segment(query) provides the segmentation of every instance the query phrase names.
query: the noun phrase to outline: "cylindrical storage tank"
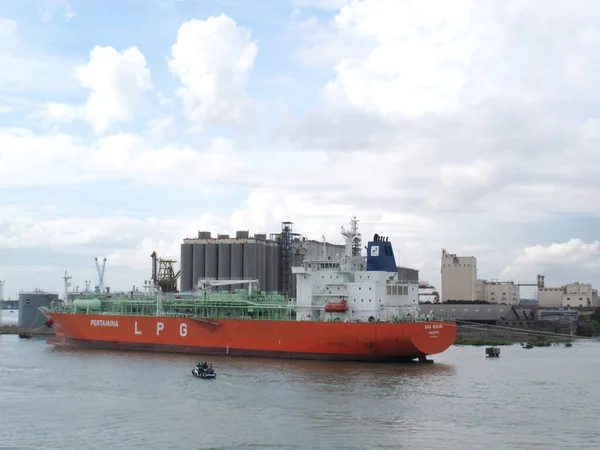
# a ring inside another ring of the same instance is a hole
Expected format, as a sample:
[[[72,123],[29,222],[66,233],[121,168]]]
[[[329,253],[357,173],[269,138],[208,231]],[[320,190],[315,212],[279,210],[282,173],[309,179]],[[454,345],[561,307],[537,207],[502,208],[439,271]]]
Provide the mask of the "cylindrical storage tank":
[[[274,248],[272,243],[268,243],[266,247],[266,283],[265,290],[269,292],[274,292],[274,266],[273,262]]]
[[[219,279],[226,279],[231,278],[231,244],[218,243],[218,273],[217,275]],[[224,291],[229,290],[230,286],[226,285],[219,288],[220,291]]]
[[[211,232],[209,231],[199,231],[198,234],[198,239],[211,239]]]
[[[243,262],[244,264],[243,255],[243,243],[232,243],[231,246],[231,278],[243,278]],[[243,285],[234,285],[231,289],[236,289],[243,288]]]
[[[236,239],[245,239],[249,238],[249,231],[236,231]]]
[[[259,275],[259,281],[262,292],[266,290],[266,246],[265,242],[261,242],[258,247],[258,268],[257,268]]]
[[[214,243],[210,243],[204,245],[205,253],[205,278],[217,278],[218,274],[218,244]]]
[[[77,312],[97,312],[101,310],[101,299],[78,299],[73,301],[73,305]]]
[[[205,249],[207,244],[193,244],[193,272],[191,281],[192,289],[196,289],[199,279],[206,277],[205,253]]]
[[[247,279],[257,279],[257,258],[256,254],[257,250],[257,244],[253,242],[243,244],[243,277]]]
[[[254,234],[254,238],[257,239],[265,240],[266,238],[266,234],[258,233],[259,234]]]
[[[189,291],[192,289],[193,267],[193,245],[185,243],[181,245],[181,264],[180,287],[180,291],[183,292]]]
[[[229,239],[229,235],[225,234],[219,234],[217,237],[217,239]]]
[[[40,307],[49,306],[52,301],[58,300],[58,294],[47,293],[42,291],[36,291],[29,293],[20,293],[18,302],[19,310],[19,327],[27,329],[45,328],[46,317],[39,310]]]
[[[281,292],[281,281],[282,277],[281,270],[281,253],[279,244],[274,244],[273,254],[274,258],[273,260],[274,268],[273,270],[274,274],[274,291]]]

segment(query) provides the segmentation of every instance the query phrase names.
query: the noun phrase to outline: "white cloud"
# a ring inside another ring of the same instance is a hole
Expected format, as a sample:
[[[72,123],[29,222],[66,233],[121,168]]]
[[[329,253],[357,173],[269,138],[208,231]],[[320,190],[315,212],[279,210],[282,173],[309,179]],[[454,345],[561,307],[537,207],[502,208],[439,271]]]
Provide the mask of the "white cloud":
[[[6,18],[0,17],[0,38],[4,37],[4,38],[12,36],[15,32],[17,28],[18,24],[13,20]]]
[[[7,189],[15,189],[28,187],[39,188],[50,185],[67,185],[84,179],[79,172],[69,170],[79,161],[81,153],[85,152],[85,147],[74,137],[61,133],[44,136],[37,135],[29,130],[16,128],[12,129],[0,129],[0,188]]]
[[[102,242],[110,265],[138,270],[149,268],[149,253],[154,249],[177,258],[180,238],[204,228],[232,234],[237,228],[266,233],[278,231],[282,220],[293,220],[295,229],[316,240],[322,235],[340,243],[339,227],[357,212],[365,240],[376,231],[390,237],[401,263],[423,270],[423,278],[439,284],[439,249],[446,245],[454,251],[475,253],[486,276],[498,277],[504,267],[518,280],[536,273],[535,265],[550,265],[537,250],[523,250],[533,239],[526,222],[550,221],[560,214],[599,216],[600,179],[596,176],[600,158],[600,119],[590,99],[598,97],[599,6],[594,3],[540,1],[495,3],[470,1],[438,2],[299,0],[294,5],[341,9],[328,24],[321,21],[327,10],[307,19],[308,10],[297,10],[294,17],[305,21],[262,44],[270,63],[259,60],[255,35],[226,15],[182,23],[174,43],[155,34],[158,49],[172,45],[168,63],[152,66],[161,56],[147,51],[148,62],[137,47],[95,47],[77,75],[90,94],[85,105],[77,106],[47,88],[51,83],[79,86],[67,78],[72,66],[58,58],[38,58],[13,45],[19,37],[0,49],[0,89],[31,93],[42,81],[52,97],[31,97],[44,118],[57,126],[83,117],[105,136],[93,138],[85,134],[37,133],[38,123],[25,124],[11,111],[1,117],[22,128],[0,129],[0,187],[27,196],[31,188],[65,187],[76,193],[87,182],[102,192],[102,186],[147,188],[150,196],[161,187],[182,188],[202,195],[234,186],[237,203],[247,199],[244,208],[221,203],[213,209],[200,200],[193,207],[208,214],[198,217],[191,213],[166,222],[161,204],[154,212],[103,213],[66,221],[76,214],[49,211],[30,219],[31,212],[5,213],[1,244],[14,249],[26,241],[54,252],[97,252],[83,247]],[[302,61],[326,65],[324,72],[298,70],[292,84],[286,80],[292,33],[299,33],[306,42]],[[249,74],[257,77],[256,91],[268,98],[281,95],[290,102],[288,111],[273,107],[270,115],[255,113],[261,99],[248,93]],[[242,139],[235,133],[221,135],[232,139],[209,139],[224,131],[223,124],[250,122],[257,125]],[[566,260],[574,270],[593,267],[594,255]],[[180,120],[183,113],[204,132],[191,136]],[[131,24],[132,36],[148,28],[146,22]],[[283,134],[272,124],[274,119],[288,121]],[[178,83],[176,102],[164,96]],[[160,78],[166,67],[174,80]],[[20,104],[13,110],[31,109],[31,105]],[[157,110],[144,107],[147,98]],[[515,230],[529,230],[522,239]],[[254,74],[254,64],[264,64]]]
[[[70,0],[42,0],[40,4],[40,19],[44,22],[48,22],[52,20],[56,12],[59,11],[61,12],[64,19],[68,21],[77,15],[76,14],[73,9],[72,4]]]
[[[585,243],[580,238],[575,238],[563,243],[554,243],[547,246],[537,245],[525,248],[519,256],[515,260],[514,264],[524,266],[557,265],[576,264],[593,262],[595,264],[600,263],[600,242]]]
[[[156,135],[161,136],[170,128],[173,126],[173,116],[164,116],[162,117],[158,117],[153,119],[148,123],[148,127],[152,133]]]
[[[334,10],[339,9],[349,2],[351,0],[294,0],[294,5],[298,7],[311,7]]]
[[[237,123],[248,116],[250,99],[246,91],[249,72],[253,65],[258,49],[256,44],[251,39],[251,34],[249,30],[237,26],[236,22],[222,13],[219,17],[210,17],[206,20],[192,20],[184,23],[179,30],[176,43],[172,47],[172,56],[169,60],[169,67],[172,73],[179,78],[182,85],[177,92],[182,101],[184,109],[189,119],[201,127],[214,123],[232,122]]]
[[[12,106],[4,105],[0,105],[0,115],[2,114],[6,114],[10,113],[13,109],[13,107]]]
[[[132,120],[135,108],[139,103],[144,92],[151,90],[152,86],[149,69],[145,57],[137,47],[131,47],[119,52],[111,46],[105,47],[95,46],[90,53],[90,57],[87,64],[78,68],[76,74],[82,85],[92,91],[88,98],[85,108],[86,118],[93,126],[95,130],[100,132],[108,130],[112,123]]]
[[[6,93],[11,96],[27,96],[40,102],[36,97],[42,94],[55,96],[67,92],[71,92],[77,89],[77,82],[72,73],[71,69],[74,63],[61,55],[49,55],[40,50],[38,46],[33,47],[21,39],[18,33],[14,33],[10,36],[3,36],[0,29],[0,93]]]
[[[116,134],[103,137],[91,143],[63,133],[54,133],[47,135],[37,135],[29,129],[0,129],[0,188],[12,189],[30,187],[40,188],[44,187],[67,185],[84,181],[109,180],[113,182],[122,181],[137,181],[149,186],[160,185],[177,185],[189,188],[200,188],[222,179],[221,185],[226,185],[225,180],[231,180],[231,184],[244,184],[257,177],[253,172],[245,169],[245,163],[238,158],[234,144],[226,139],[212,139],[205,149],[168,145],[157,148],[136,134]]]
[[[464,0],[456,1],[403,2],[384,0],[364,0],[345,3],[330,23],[307,31],[305,57],[332,62],[336,75],[323,86],[320,106],[287,129],[293,145],[306,150],[352,152],[349,159],[378,162],[376,180],[386,180],[382,196],[392,192],[400,193],[398,207],[422,215],[475,212],[506,221],[538,220],[559,213],[600,213],[600,208],[588,199],[600,196],[600,179],[591,173],[600,163],[598,121],[593,110],[583,106],[599,91],[595,80],[600,74],[600,67],[593,55],[600,43],[600,34],[594,32],[600,21],[595,17],[600,8],[595,4],[576,2],[568,7],[561,3],[493,4]]]
[[[48,102],[43,104],[41,109],[40,114],[46,121],[69,123],[74,121],[77,119],[84,117],[85,111],[83,108],[64,103]]]
[[[559,286],[565,283],[578,281],[591,282],[597,288],[600,281],[597,275],[600,265],[600,241],[587,243],[578,238],[573,238],[566,242],[547,245],[540,245],[528,246],[517,252],[514,258],[502,271],[500,275],[504,279],[513,278],[535,282],[537,274],[545,274],[545,286]]]

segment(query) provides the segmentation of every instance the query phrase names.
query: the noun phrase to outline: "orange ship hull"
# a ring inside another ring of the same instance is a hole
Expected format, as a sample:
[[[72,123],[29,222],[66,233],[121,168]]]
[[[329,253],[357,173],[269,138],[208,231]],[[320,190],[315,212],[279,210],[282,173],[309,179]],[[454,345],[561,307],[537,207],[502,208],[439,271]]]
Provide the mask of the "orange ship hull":
[[[72,314],[44,312],[45,316],[52,321],[56,336],[49,343],[110,349],[161,351],[185,353],[308,359],[371,361],[405,361],[443,352],[452,345],[456,337],[456,324],[451,322],[379,323],[351,323],[226,319],[202,319],[143,316]]]

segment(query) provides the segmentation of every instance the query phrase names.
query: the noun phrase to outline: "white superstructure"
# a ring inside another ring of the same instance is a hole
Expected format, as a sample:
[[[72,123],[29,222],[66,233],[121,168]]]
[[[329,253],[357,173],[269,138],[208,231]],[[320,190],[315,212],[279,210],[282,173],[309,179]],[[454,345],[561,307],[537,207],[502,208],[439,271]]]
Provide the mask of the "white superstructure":
[[[301,264],[291,269],[297,278],[296,307],[298,321],[338,321],[369,322],[399,320],[413,320],[419,315],[418,296],[418,284],[400,282],[391,244],[385,238],[375,235],[373,240],[368,243],[368,257],[361,256],[361,236],[358,230],[358,221],[353,217],[348,230],[342,228],[341,233],[345,239],[346,245],[345,254],[338,258],[329,256],[304,260]]]

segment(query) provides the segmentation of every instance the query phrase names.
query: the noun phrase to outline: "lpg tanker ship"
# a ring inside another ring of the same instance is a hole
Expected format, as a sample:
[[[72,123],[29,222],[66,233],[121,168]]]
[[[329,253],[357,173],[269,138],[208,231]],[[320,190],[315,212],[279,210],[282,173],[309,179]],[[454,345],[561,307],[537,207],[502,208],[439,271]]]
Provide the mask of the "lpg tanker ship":
[[[307,259],[291,268],[296,277],[296,299],[289,299],[278,293],[261,292],[257,287],[258,280],[200,279],[194,292],[188,293],[161,293],[159,288],[155,295],[123,294],[85,296],[72,301],[58,301],[40,309],[47,319],[46,324],[54,328],[55,336],[48,342],[59,345],[112,349],[160,351],[201,354],[332,360],[373,361],[426,361],[426,356],[441,353],[452,345],[456,337],[456,323],[438,320],[427,314],[421,314],[418,301],[418,284],[400,281],[391,242],[376,234],[367,246],[367,256],[362,256],[361,236],[358,232],[357,220],[353,219],[349,230],[341,229],[346,242],[345,255],[335,258],[325,256]],[[240,285],[238,290],[213,293],[215,286]]]

